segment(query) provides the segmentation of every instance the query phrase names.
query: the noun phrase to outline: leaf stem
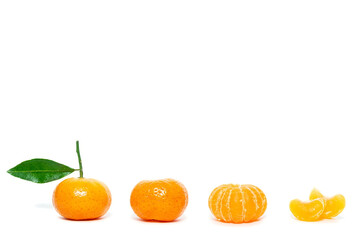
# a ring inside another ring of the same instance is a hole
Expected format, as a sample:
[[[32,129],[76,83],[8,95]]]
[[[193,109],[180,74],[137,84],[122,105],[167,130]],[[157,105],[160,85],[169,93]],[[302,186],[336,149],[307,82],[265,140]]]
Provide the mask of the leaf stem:
[[[79,164],[80,178],[83,178],[83,171],[82,162],[80,154],[79,145],[79,141],[76,141],[76,150],[78,157]]]

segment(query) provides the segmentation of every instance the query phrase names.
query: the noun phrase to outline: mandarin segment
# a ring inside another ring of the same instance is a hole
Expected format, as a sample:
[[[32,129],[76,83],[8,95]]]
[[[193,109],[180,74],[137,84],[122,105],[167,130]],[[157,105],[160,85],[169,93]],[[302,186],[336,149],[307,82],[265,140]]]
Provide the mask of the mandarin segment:
[[[317,199],[306,201],[305,202],[298,199],[293,200],[290,202],[290,206],[289,206],[292,213],[298,220],[305,221],[315,221],[319,219],[321,215],[324,211],[325,206],[325,202],[322,198],[317,198]]]
[[[224,191],[223,195],[222,196],[220,208],[220,213],[222,217],[225,222],[231,221],[230,207],[230,203],[229,199],[231,196],[232,189],[228,190],[230,191]]]
[[[246,195],[245,205],[245,209],[251,209],[254,211],[249,212],[246,217],[245,220],[246,221],[256,218],[259,208],[260,208],[258,202],[257,197],[254,193],[249,187],[245,186],[243,190],[245,197]]]
[[[342,194],[338,194],[332,197],[326,197],[321,194],[319,190],[315,189],[313,189],[310,195],[310,200],[318,198],[324,199],[325,203],[325,207],[324,211],[320,217],[320,218],[325,219],[331,218],[335,217],[341,213],[345,207],[345,198]]]
[[[343,195],[339,194],[338,194],[334,196],[326,199],[326,206],[323,215],[320,217],[327,218],[332,218],[337,216],[344,210],[345,206],[345,198]]]
[[[183,184],[175,180],[171,179],[162,179],[164,180],[146,181],[142,181],[137,184],[132,191],[130,198],[130,203],[133,210],[137,216],[145,220],[164,221],[172,221],[176,219],[182,215],[186,208],[188,203],[188,194],[186,189]]]
[[[232,218],[234,223],[238,223],[243,222],[244,219],[243,218],[244,207],[243,203],[242,198],[243,197],[240,191],[240,188],[235,188],[232,193],[232,197],[230,200],[230,210]]]
[[[213,191],[211,198],[212,197],[213,199],[217,199],[217,201],[214,201],[210,202],[209,200],[209,205],[211,210],[214,215],[220,215],[221,213],[221,204],[220,204],[222,197],[225,192],[226,188],[226,186],[222,185],[218,187]]]
[[[264,193],[258,188],[256,186],[250,185],[225,184],[214,189],[210,195],[208,202],[209,207],[211,212],[215,217],[217,219],[224,222],[235,223],[242,223],[255,221],[263,215],[266,209],[267,205],[267,201]]]
[[[309,198],[311,200],[313,200],[319,198],[324,198],[323,194],[321,194],[321,193],[318,189],[314,188],[311,192]]]
[[[94,219],[98,218],[102,216],[107,212],[110,207],[111,203],[111,195],[110,191],[107,186],[103,183],[97,180],[88,178],[70,178],[61,182],[56,188],[53,194],[53,204],[58,213],[65,218],[75,220],[85,220]]]

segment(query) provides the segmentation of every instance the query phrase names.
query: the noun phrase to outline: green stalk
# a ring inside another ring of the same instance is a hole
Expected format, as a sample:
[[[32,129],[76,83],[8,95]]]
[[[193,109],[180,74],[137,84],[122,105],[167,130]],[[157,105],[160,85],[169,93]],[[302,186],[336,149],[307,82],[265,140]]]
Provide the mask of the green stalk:
[[[76,150],[78,157],[79,164],[80,178],[83,178],[83,171],[82,162],[80,154],[79,145],[79,141],[76,141]]]

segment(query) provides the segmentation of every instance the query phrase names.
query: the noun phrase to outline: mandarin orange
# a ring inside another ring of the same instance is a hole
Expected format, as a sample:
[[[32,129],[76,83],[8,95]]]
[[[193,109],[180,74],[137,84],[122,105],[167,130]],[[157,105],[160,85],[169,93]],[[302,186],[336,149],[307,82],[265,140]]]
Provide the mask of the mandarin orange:
[[[318,221],[321,215],[324,211],[325,205],[325,201],[322,199],[318,198],[313,200],[307,201],[302,201],[298,199],[295,199],[291,201],[289,206],[290,210],[297,219],[303,221]]]
[[[215,217],[217,219],[224,222],[235,223],[243,223],[255,221],[263,215],[267,207],[267,200],[265,194],[258,187],[248,184],[244,185],[230,184],[224,184],[214,189],[211,194],[208,201],[209,207],[212,213]]]
[[[164,179],[162,180],[146,181],[142,181],[137,184],[132,191],[130,199],[130,203],[133,210],[137,216],[145,220],[164,221],[172,221],[176,219],[182,215],[186,208],[188,203],[188,194],[186,189],[183,184],[175,180],[171,179]]]
[[[110,191],[107,186],[103,183],[97,180],[88,178],[70,178],[61,182],[56,188],[53,194],[53,204],[58,213],[65,218],[75,220],[86,220],[95,219],[100,217],[104,215],[108,210],[111,204],[111,195]]]
[[[338,194],[332,197],[326,197],[321,194],[319,190],[315,189],[313,189],[310,195],[310,200],[313,200],[319,198],[324,199],[325,203],[324,211],[321,215],[320,218],[322,219],[326,219],[335,217],[341,213],[345,207],[345,198],[342,194]]]

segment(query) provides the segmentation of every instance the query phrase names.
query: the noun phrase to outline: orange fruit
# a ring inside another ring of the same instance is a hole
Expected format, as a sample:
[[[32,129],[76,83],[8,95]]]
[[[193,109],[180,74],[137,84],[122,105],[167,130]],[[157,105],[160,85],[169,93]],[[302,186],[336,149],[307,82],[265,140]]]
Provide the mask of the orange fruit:
[[[211,194],[208,201],[209,207],[212,213],[215,217],[217,219],[224,222],[235,223],[242,223],[255,221],[263,215],[267,207],[267,200],[265,195],[258,187],[251,185],[224,184],[214,189]]]
[[[133,210],[137,216],[145,220],[164,221],[172,221],[180,217],[185,210],[187,206],[188,202],[188,194],[186,189],[183,184],[175,180],[171,179],[164,179],[162,180],[146,181],[142,181],[137,184],[132,191],[130,199],[130,203]]]
[[[290,209],[293,214],[298,220],[305,221],[314,221],[319,220],[319,219],[321,215],[324,211],[325,206],[325,202],[322,198],[318,198],[313,200],[307,201],[302,201],[298,199],[295,199],[290,202]]]
[[[331,218],[335,217],[341,213],[345,207],[345,199],[343,195],[339,194],[329,198],[322,195],[319,190],[315,189],[313,189],[310,195],[310,200],[311,200],[319,198],[323,199],[325,202],[325,206],[324,211],[320,217],[322,219]]]
[[[107,186],[103,183],[97,180],[88,178],[68,178],[60,183],[56,188],[53,194],[53,204],[58,213],[65,218],[75,220],[86,220],[95,219],[100,217],[104,215],[108,210],[111,204],[111,194]]]

